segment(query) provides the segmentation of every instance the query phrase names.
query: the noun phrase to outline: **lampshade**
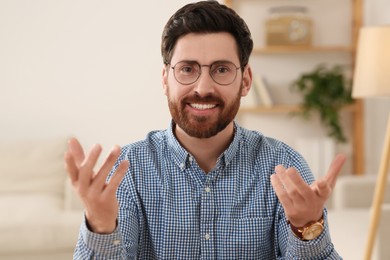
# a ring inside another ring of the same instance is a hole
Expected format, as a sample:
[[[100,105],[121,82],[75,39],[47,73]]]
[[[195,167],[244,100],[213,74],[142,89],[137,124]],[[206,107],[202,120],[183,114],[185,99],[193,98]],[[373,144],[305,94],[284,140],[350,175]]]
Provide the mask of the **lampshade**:
[[[373,97],[390,96],[390,24],[389,26],[369,27],[364,27],[360,29],[357,52],[353,84],[352,96],[357,98],[364,97]]]

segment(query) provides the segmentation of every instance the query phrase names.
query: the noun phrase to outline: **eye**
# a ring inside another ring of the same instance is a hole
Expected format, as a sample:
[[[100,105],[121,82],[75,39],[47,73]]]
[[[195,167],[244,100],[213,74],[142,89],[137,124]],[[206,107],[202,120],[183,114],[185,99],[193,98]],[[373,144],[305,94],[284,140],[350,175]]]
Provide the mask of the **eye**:
[[[223,74],[229,72],[230,70],[228,67],[224,66],[219,66],[216,70],[219,74]]]
[[[197,71],[196,64],[186,63],[178,63],[176,67],[176,71],[183,75],[191,75],[197,73]]]
[[[185,73],[191,73],[193,71],[193,67],[189,66],[183,66],[181,69],[182,72]]]
[[[231,73],[232,69],[230,64],[218,63],[219,64],[214,64],[212,67],[212,73],[215,75],[222,76]]]

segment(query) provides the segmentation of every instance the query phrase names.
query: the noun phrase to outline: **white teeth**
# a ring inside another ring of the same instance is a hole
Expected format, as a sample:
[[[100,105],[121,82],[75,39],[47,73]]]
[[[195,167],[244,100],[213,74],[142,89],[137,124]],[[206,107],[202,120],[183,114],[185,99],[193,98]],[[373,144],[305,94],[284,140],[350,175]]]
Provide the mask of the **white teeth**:
[[[201,110],[211,109],[217,106],[214,104],[190,104],[191,107]]]

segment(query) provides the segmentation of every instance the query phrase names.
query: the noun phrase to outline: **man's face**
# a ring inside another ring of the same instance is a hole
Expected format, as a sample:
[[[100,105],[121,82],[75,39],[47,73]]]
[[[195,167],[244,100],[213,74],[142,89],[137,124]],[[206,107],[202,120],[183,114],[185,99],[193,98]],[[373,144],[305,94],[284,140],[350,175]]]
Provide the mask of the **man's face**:
[[[201,65],[209,65],[218,61],[228,61],[233,63],[236,67],[240,66],[237,47],[235,40],[229,33],[220,33],[198,34],[191,33],[180,38],[177,42],[174,49],[171,64],[163,68],[163,84],[165,95],[167,96],[170,112],[173,119],[177,126],[190,136],[198,138],[208,138],[217,134],[231,124],[239,108],[241,96],[247,95],[251,84],[251,72],[248,65],[243,73],[241,69],[236,69],[237,75],[232,84],[226,85],[221,85],[215,82],[209,74],[210,68],[205,66],[201,67],[201,74],[196,82],[186,85],[180,83],[175,79],[174,72],[171,68],[179,62],[184,61],[196,62]]]

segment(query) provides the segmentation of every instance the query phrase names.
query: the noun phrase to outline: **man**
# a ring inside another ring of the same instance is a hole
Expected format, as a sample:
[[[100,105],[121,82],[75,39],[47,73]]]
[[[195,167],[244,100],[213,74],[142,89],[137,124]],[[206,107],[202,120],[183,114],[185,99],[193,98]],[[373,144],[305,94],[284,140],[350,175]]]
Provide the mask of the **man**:
[[[187,5],[180,9],[169,19],[162,36],[162,53],[164,64],[162,74],[162,83],[172,117],[172,122],[167,130],[150,132],[145,140],[113,149],[98,171],[93,172],[102,148],[98,145],[94,146],[86,157],[77,139],[71,139],[65,158],[67,169],[73,185],[85,205],[85,220],[82,224],[74,259],[336,259],[340,259],[331,242],[324,205],[334,187],[337,176],[345,160],[343,155],[337,156],[324,179],[315,181],[304,159],[286,144],[264,136],[260,133],[244,129],[234,122],[239,106],[241,97],[248,94],[252,81],[252,72],[248,61],[253,45],[250,33],[245,23],[234,11],[215,1],[205,1]]]

